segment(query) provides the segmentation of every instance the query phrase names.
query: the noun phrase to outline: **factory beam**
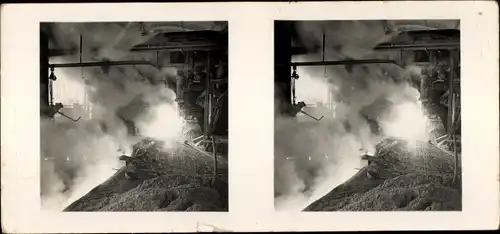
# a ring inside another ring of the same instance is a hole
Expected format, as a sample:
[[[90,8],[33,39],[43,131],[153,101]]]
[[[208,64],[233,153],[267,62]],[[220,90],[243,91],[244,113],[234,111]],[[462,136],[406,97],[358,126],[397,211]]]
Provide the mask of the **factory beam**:
[[[203,122],[204,130],[203,128],[205,138],[208,140],[211,134],[211,130],[210,128],[211,126],[210,122],[211,108],[211,94],[210,90],[211,70],[211,61],[210,57],[211,55],[209,52],[207,55],[207,76],[205,80],[205,90],[204,111],[204,124]]]
[[[460,42],[458,41],[456,41],[451,42],[445,42],[427,43],[405,44],[394,44],[384,43],[379,45],[374,48],[374,50],[419,50],[428,49],[426,50],[435,49],[444,49],[442,50],[449,49],[456,49],[460,48]]]
[[[40,30],[40,47],[39,56],[40,62],[39,60],[40,66],[40,105],[41,115],[49,106],[49,49],[49,42],[48,35],[42,30]]]
[[[49,67],[58,68],[81,67],[89,67],[110,66],[120,66],[141,65],[148,65],[156,67],[158,67],[157,65],[148,61],[103,61],[101,62],[94,62],[74,63],[70,63],[52,64],[48,65]]]
[[[140,46],[135,46],[129,50],[134,52],[139,51],[184,51],[182,52],[189,51],[207,51],[216,50],[220,47],[214,44],[198,44],[194,45],[184,44],[182,45],[168,45],[152,46],[148,45]]]
[[[279,64],[290,64],[292,57],[292,48],[291,44],[292,32],[292,24],[285,22],[275,22],[274,27],[275,27],[274,40],[274,60],[275,68],[274,72],[275,78],[275,99],[278,100],[279,106],[276,106],[275,111],[282,113],[287,113],[287,107],[292,104],[291,72],[290,66],[279,66]]]
[[[325,61],[303,62],[294,62],[290,63],[287,65],[278,64],[278,66],[298,67],[303,66],[326,66],[343,65],[364,64],[375,64],[386,63],[398,65],[397,61],[385,59],[363,59],[361,60],[347,60],[329,61]]]

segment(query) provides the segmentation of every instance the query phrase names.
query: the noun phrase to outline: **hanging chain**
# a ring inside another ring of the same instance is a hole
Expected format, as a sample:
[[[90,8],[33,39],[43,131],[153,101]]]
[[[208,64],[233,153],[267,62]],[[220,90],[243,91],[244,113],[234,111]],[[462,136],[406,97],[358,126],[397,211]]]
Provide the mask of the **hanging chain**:
[[[49,91],[49,104],[50,106],[54,105],[53,90],[53,81],[56,81],[57,78],[54,73],[54,67],[50,67],[50,71],[48,87]]]
[[[295,66],[293,66],[293,70],[291,78],[293,79],[291,79],[292,93],[292,104],[296,104],[296,100],[295,87],[295,83],[298,78],[299,80],[299,74],[298,76],[296,69],[298,68]]]

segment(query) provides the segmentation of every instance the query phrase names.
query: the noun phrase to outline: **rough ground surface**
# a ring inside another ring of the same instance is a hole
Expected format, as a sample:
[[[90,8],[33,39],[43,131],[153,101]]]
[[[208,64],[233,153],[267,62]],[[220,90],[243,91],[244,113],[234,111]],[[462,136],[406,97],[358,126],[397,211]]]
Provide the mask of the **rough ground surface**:
[[[227,159],[218,156],[218,171],[217,180],[212,184],[214,160],[210,155],[204,154],[179,142],[174,147],[164,147],[162,142],[146,139],[136,145],[132,157],[123,157],[127,162],[125,166],[116,172],[113,176],[67,207],[64,211],[228,211],[228,174]]]
[[[304,211],[391,211],[395,210],[406,211],[424,210],[429,211],[456,211],[461,210],[461,182],[459,178],[457,185],[452,186],[454,163],[454,157],[426,143],[422,143],[417,150],[408,151],[404,141],[393,139],[388,139],[379,144],[374,157],[369,157],[369,165],[362,169],[350,179],[336,188],[304,209]]]

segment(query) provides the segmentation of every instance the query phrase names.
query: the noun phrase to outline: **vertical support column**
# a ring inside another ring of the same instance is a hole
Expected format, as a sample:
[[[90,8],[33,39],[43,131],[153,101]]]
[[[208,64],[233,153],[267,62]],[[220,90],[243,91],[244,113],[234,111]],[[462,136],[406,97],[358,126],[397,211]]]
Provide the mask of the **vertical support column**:
[[[211,58],[210,60],[211,53],[207,51],[207,76],[205,80],[205,92],[204,113],[204,135],[207,140],[210,135],[211,131],[210,130],[210,122],[209,124],[210,117],[209,119],[210,113],[210,89],[211,69]]]
[[[454,50],[450,50],[450,71],[448,80],[449,84],[448,91],[449,89],[448,104],[448,125],[447,123],[448,129],[448,135],[451,136],[454,134],[453,125],[454,127],[454,85],[453,81],[454,75]]]
[[[287,66],[291,61],[292,57],[291,39],[291,35],[292,25],[287,22],[274,22],[274,52],[275,74],[275,99],[278,101],[279,105],[274,108],[278,113],[282,113],[286,112],[287,105],[291,104],[292,95],[291,80],[291,67]],[[275,66],[279,64],[282,66]]]
[[[40,59],[40,110],[42,115],[44,110],[48,109],[49,105],[49,42],[47,34],[43,31],[41,23],[40,28],[40,55],[39,53]]]
[[[183,118],[187,117],[185,116],[184,93],[184,84],[185,80],[184,73],[183,71],[177,71],[176,82],[176,89],[175,94],[176,92],[176,97],[175,102],[177,103],[177,107],[179,111],[179,115]]]
[[[175,100],[181,107],[184,102],[184,88],[183,90],[185,78],[183,73],[178,73],[176,77],[176,98]]]
[[[455,120],[456,104],[456,97],[458,92],[454,91],[455,86],[454,82],[455,72],[455,62],[456,50],[450,50],[450,62],[449,93],[449,106],[448,110],[449,118],[449,127],[448,134],[451,138],[453,146],[454,155],[455,157],[454,174],[452,182],[452,186],[456,187],[461,186],[457,183],[459,182],[458,177],[459,179],[461,173],[460,166],[460,157],[457,150],[457,143],[455,127],[456,119]]]
[[[427,91],[428,79],[427,74],[420,74],[420,97],[422,104],[426,105],[427,103]]]

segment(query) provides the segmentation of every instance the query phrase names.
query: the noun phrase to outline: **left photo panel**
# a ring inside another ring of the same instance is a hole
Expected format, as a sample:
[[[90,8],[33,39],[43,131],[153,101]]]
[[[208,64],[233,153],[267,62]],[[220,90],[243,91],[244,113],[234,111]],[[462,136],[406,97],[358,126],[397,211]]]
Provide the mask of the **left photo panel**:
[[[86,23],[44,22],[40,24],[40,148],[41,177],[40,192],[42,209],[58,211],[228,211],[228,22],[98,22]]]

